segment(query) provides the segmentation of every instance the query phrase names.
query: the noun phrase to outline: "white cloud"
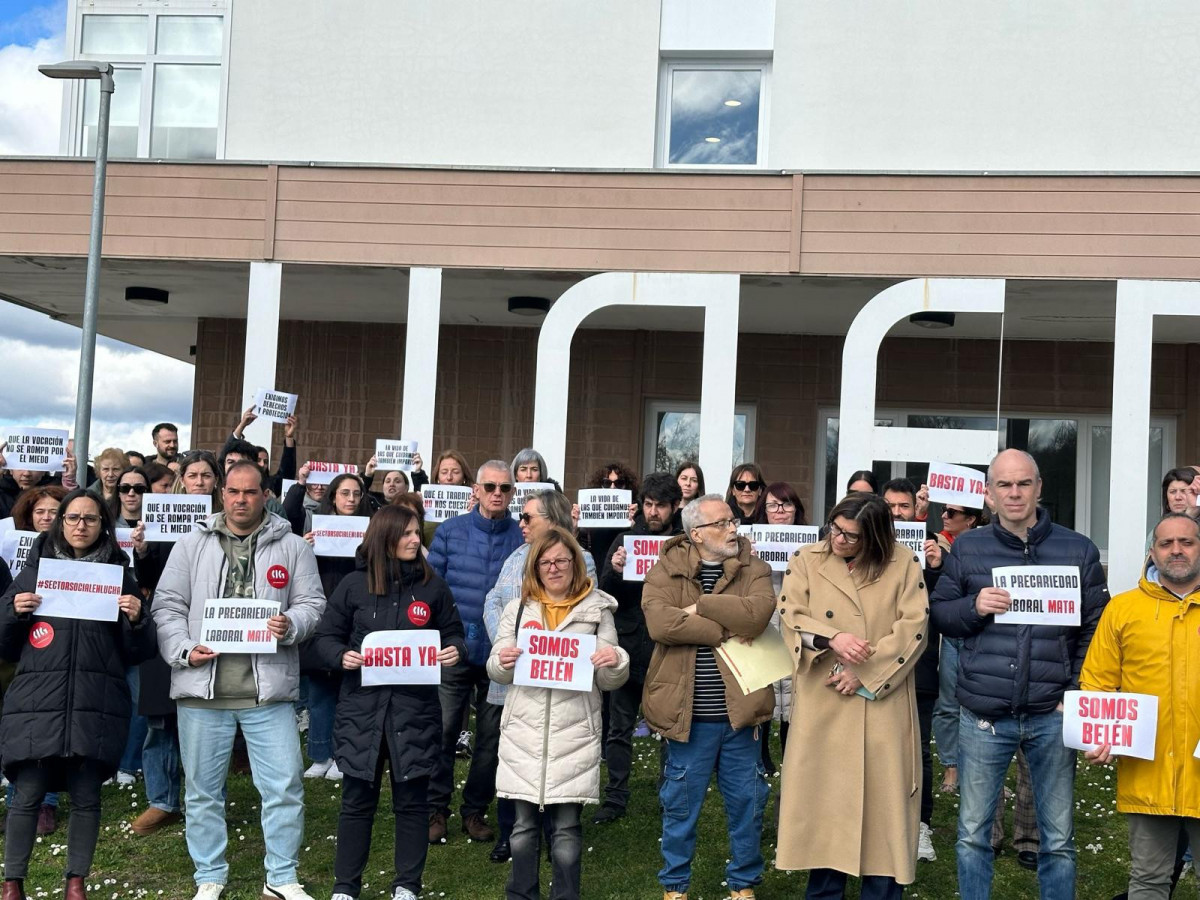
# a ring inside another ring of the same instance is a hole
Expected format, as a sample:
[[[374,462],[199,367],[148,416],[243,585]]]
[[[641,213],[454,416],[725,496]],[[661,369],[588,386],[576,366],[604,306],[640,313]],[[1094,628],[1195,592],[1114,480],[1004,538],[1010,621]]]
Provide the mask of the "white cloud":
[[[54,36],[40,39],[31,45],[11,44],[0,48],[0,124],[0,155],[57,155],[59,151],[59,137],[63,83],[46,77],[36,70],[39,64],[61,61],[63,52],[63,38],[61,33]]]

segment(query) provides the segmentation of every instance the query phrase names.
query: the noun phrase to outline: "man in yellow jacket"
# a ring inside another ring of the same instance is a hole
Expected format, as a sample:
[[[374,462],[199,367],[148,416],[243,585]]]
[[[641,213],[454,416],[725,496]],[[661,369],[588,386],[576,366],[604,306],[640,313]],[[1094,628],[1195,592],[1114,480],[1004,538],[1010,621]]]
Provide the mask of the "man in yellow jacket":
[[[1160,698],[1154,760],[1118,757],[1117,809],[1128,816],[1131,863],[1128,899],[1168,898],[1179,829],[1186,828],[1193,847],[1200,847],[1200,759],[1194,755],[1200,748],[1200,684],[1195,677],[1200,668],[1200,522],[1182,513],[1164,515],[1154,530],[1149,559],[1138,588],[1115,596],[1105,610],[1088,651],[1079,682],[1082,690],[1148,693]],[[1085,755],[1092,764],[1108,763],[1113,757],[1107,743]]]

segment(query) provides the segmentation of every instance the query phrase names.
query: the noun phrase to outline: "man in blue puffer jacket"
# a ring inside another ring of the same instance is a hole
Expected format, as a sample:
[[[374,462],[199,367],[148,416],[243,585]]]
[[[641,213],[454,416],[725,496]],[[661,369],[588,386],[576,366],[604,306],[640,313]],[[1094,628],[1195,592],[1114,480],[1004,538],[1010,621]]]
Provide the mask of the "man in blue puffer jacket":
[[[1037,505],[1042,485],[1036,462],[1024,451],[1006,450],[997,455],[988,469],[987,492],[996,517],[993,524],[964,533],[956,540],[931,600],[931,621],[943,635],[964,639],[959,664],[957,696],[960,702],[959,761],[961,803],[956,847],[960,895],[966,900],[990,897],[994,856],[989,837],[999,791],[1017,747],[1024,749],[1031,773],[1040,837],[1038,872],[1041,900],[1068,900],[1075,897],[1075,854],[1073,830],[1075,751],[1062,746],[1062,703],[1064,691],[1077,688],[1082,662],[1109,596],[1097,548],[1087,537],[1051,522],[1048,513]],[[1023,565],[1078,567],[1081,597],[1079,626],[997,624],[994,615],[1007,611],[1012,602],[1008,591],[993,587],[992,568]]]
[[[503,707],[485,702],[490,683],[485,666],[492,647],[482,620],[486,595],[494,586],[506,559],[524,540],[517,522],[508,511],[513,485],[508,463],[492,459],[480,468],[474,490],[476,509],[443,522],[435,533],[428,558],[429,565],[448,583],[466,632],[467,657],[459,666],[444,668],[439,694],[442,710],[442,758],[429,783],[428,798],[430,809],[429,842],[439,843],[446,837],[453,783],[455,748],[464,714],[473,697],[476,719],[476,739],[460,810],[463,830],[475,841],[491,841],[495,837],[484,816],[495,794],[500,719]]]

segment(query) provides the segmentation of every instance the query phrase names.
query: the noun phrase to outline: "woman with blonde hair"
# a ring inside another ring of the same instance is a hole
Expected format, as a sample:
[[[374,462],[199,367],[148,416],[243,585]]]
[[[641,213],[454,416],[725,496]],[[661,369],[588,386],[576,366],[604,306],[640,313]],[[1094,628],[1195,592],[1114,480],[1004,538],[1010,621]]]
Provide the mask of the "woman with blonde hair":
[[[96,479],[87,489],[107,503],[111,504],[115,499],[117,483],[122,472],[130,468],[127,458],[123,450],[113,447],[105,449],[95,457],[94,464]]]

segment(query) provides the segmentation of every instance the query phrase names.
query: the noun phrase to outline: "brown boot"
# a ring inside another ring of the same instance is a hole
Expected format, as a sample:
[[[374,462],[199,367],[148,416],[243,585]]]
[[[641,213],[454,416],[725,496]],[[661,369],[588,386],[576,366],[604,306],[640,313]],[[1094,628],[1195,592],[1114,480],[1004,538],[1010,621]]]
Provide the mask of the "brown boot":
[[[46,835],[54,832],[57,828],[56,808],[48,804],[44,804],[40,807],[36,822],[36,834],[41,835]]]
[[[2,900],[26,900],[26,896],[23,887],[23,881],[19,879],[12,879],[10,880],[5,880],[3,884]]]
[[[465,816],[462,827],[464,833],[468,834],[473,841],[482,842],[493,841],[494,833],[491,827],[487,825],[482,813],[476,812]]]
[[[439,811],[430,814],[429,820],[428,841],[431,844],[439,844],[443,842],[447,835],[447,818],[445,813]]]
[[[154,807],[150,807],[136,818],[131,825],[132,832],[139,835],[149,835],[178,822],[183,818],[180,812],[170,812]]]
[[[63,900],[87,900],[84,878],[80,876],[71,876],[66,879],[66,886]]]

